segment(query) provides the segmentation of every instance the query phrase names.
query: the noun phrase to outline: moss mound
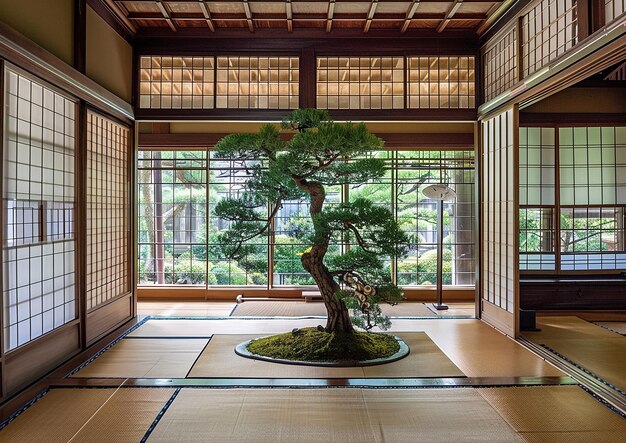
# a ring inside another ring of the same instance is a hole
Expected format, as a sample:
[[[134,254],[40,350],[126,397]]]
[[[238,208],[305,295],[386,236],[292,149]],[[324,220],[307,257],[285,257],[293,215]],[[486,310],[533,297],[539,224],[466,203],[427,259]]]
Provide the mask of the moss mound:
[[[248,351],[257,355],[279,359],[314,362],[343,362],[347,361],[356,362],[388,357],[396,353],[400,348],[398,341],[391,335],[375,333],[355,332],[351,334],[330,333],[311,328],[306,328],[295,331],[254,340],[246,346]]]

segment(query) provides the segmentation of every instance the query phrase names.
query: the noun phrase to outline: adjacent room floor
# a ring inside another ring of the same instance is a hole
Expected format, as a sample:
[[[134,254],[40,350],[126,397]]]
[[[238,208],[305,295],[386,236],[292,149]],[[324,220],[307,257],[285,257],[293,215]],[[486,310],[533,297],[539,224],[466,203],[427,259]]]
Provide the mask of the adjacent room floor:
[[[423,303],[406,303],[388,313],[394,317],[391,332],[407,341],[412,351],[407,358],[394,363],[363,368],[338,368],[286,365],[243,359],[232,352],[235,345],[250,338],[324,323],[319,304],[292,302],[246,302],[238,306],[233,303],[140,303],[141,322],[103,350],[59,380],[0,430],[0,440],[10,442],[186,441],[249,442],[334,442],[569,441],[622,441],[626,431],[625,417],[580,387],[573,379],[511,339],[472,316],[474,307],[467,305],[454,306],[447,315],[439,315]],[[587,322],[569,319],[567,328],[584,332],[593,327],[608,333],[615,342],[626,338]],[[551,334],[549,319],[543,324],[542,333]]]

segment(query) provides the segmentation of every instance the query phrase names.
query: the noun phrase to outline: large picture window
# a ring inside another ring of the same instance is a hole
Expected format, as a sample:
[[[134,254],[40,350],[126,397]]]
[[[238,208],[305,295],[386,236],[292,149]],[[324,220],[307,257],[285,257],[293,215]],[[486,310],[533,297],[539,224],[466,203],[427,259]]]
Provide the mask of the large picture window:
[[[279,209],[267,236],[256,238],[246,245],[252,248],[242,260],[231,260],[221,255],[218,248],[219,234],[227,228],[227,222],[213,216],[215,206],[221,199],[238,194],[245,185],[250,168],[263,165],[246,164],[236,159],[212,159],[210,151],[140,151],[138,169],[139,195],[139,285],[187,285],[279,287],[313,285],[313,280],[302,267],[300,257],[308,246],[302,239],[311,231],[307,202],[303,200],[289,200]],[[444,222],[444,285],[474,285],[474,160],[472,151],[429,150],[425,151],[381,151],[374,154],[385,161],[387,172],[380,180],[360,185],[331,186],[327,188],[327,206],[365,196],[391,209],[411,238],[410,253],[406,259],[388,261],[387,270],[403,286],[435,285],[436,259],[436,203],[423,196],[422,189],[431,184],[445,182],[457,191],[457,200],[446,204]],[[345,238],[332,239],[329,254],[347,251],[351,246]]]

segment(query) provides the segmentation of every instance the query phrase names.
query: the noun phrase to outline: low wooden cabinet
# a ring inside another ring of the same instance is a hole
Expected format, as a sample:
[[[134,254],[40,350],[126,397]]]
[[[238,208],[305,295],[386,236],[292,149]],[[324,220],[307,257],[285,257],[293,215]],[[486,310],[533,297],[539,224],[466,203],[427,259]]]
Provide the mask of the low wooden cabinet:
[[[546,310],[626,310],[626,274],[617,276],[569,277],[534,277],[524,276],[520,278],[520,309],[539,311]]]

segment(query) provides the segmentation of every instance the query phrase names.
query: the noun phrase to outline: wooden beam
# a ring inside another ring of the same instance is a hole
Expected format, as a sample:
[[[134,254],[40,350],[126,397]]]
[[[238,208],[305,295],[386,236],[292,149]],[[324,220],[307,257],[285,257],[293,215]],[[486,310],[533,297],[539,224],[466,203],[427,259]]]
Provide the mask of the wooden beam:
[[[0,57],[63,89],[69,93],[127,122],[134,120],[132,107],[125,101],[65,63],[6,24],[0,22]]]
[[[254,28],[253,23],[251,10],[249,5],[248,0],[243,0],[243,4],[244,10],[246,16],[246,20],[248,25],[249,30],[252,34],[254,32]]]
[[[92,7],[94,7],[92,3],[99,1],[101,3],[107,6],[109,10],[113,13],[132,34],[135,34],[137,30],[133,24],[126,18],[126,12],[129,12],[123,6],[120,8],[115,0],[88,0]]]
[[[364,29],[364,33],[368,32],[370,27],[378,5],[378,0],[372,0],[370,6],[368,13],[367,18]]]
[[[212,20],[210,12],[209,7],[205,2],[205,0],[199,0],[200,6],[201,9],[207,25],[212,32],[215,32],[215,27]]]
[[[508,10],[515,2],[515,0],[506,0],[501,3],[494,5],[494,7],[490,8],[487,14],[487,17],[477,30],[477,34],[480,36],[490,28],[492,24]]]
[[[173,21],[170,16],[169,12],[166,8],[162,1],[163,0],[156,0],[156,3],[162,15],[172,31],[176,32],[178,30],[177,29]]]
[[[464,0],[455,0],[449,8],[444,19],[439,25],[437,28],[437,32],[442,32],[450,22],[462,4]]]
[[[420,0],[414,0],[409,7],[406,14],[404,23],[401,29],[401,33],[405,33],[408,28],[412,20],[415,13],[419,6],[420,2]]]
[[[84,74],[86,71],[86,46],[87,28],[86,19],[87,7],[86,0],[74,0],[74,20],[73,65],[76,70]]]
[[[175,21],[201,21],[205,20],[205,16],[200,13],[188,12],[181,12],[179,13],[170,13],[170,18]],[[128,20],[134,21],[141,20],[163,20],[161,12],[132,12],[127,15]],[[247,19],[245,13],[211,13],[212,20],[227,21],[241,21]],[[314,21],[318,22],[327,20],[327,14],[291,13],[292,20],[303,21]],[[405,14],[401,13],[377,13],[374,19],[378,22],[396,22],[405,20]],[[257,13],[254,17],[255,20],[285,22],[287,16],[283,13]],[[333,21],[362,21],[368,17],[362,14],[346,13],[337,13],[333,15]],[[486,15],[481,13],[456,13],[452,20],[486,20]],[[445,20],[445,13],[424,13],[419,15],[419,18],[414,18],[414,20]]]
[[[407,133],[376,133],[377,136],[385,140],[385,147],[393,149],[406,148],[422,148],[435,146],[449,148],[465,149],[473,147],[474,137],[472,133],[421,133],[418,138],[415,134]],[[138,134],[138,148],[159,148],[163,149],[180,148],[201,148],[212,147],[220,140],[228,134],[224,133],[159,133],[155,132]],[[290,133],[281,133],[281,139],[287,141],[294,136]]]
[[[335,0],[330,0],[328,6],[327,18],[326,29],[327,34],[331,31],[332,27],[332,22],[334,14],[335,2]]]
[[[289,32],[293,32],[293,13],[291,0],[286,0],[285,6],[287,19],[287,27]]]

